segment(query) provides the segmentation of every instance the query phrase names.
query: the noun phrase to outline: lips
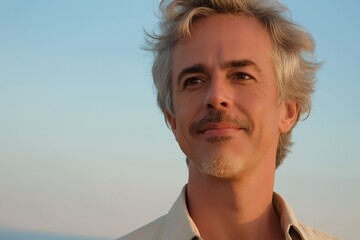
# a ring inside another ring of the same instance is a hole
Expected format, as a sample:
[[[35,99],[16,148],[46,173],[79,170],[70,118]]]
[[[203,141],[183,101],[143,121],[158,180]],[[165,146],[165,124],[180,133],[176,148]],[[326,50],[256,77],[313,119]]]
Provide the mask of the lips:
[[[218,122],[216,123],[208,123],[203,125],[197,132],[198,134],[215,133],[224,133],[237,131],[241,129],[239,127],[229,123]]]
[[[214,111],[209,113],[201,119],[192,123],[189,127],[189,131],[190,135],[195,136],[200,134],[204,134],[216,136],[224,136],[236,132],[240,130],[244,130],[248,132],[251,132],[253,128],[253,124],[251,120],[245,116],[241,117],[233,118],[224,112],[220,111]]]

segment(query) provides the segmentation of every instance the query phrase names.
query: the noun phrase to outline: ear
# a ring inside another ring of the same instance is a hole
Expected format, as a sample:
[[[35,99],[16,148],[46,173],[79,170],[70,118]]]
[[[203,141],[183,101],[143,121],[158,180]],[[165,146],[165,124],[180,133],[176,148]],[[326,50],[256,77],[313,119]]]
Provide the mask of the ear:
[[[172,131],[175,133],[176,129],[176,120],[174,116],[167,111],[166,110],[165,115],[167,122],[170,126]]]
[[[298,119],[299,109],[299,107],[297,103],[293,101],[289,101],[291,102],[286,102],[282,103],[281,107],[281,111],[279,129],[280,133],[286,133],[290,131],[295,125]]]

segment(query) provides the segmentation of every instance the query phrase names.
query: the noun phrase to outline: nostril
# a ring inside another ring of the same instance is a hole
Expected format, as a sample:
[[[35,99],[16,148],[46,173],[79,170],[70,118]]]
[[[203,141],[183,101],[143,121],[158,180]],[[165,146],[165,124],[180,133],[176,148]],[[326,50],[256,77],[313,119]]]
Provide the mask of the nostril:
[[[207,108],[212,109],[215,107],[211,104],[207,104]]]
[[[226,102],[221,102],[217,104],[214,104],[208,103],[207,106],[208,109],[223,108],[223,107],[226,108],[228,107],[228,103]]]

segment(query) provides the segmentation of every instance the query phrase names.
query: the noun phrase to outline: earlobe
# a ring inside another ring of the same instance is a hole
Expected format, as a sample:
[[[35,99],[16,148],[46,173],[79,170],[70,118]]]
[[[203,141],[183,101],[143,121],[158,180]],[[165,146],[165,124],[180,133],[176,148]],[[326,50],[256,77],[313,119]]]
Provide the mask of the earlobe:
[[[165,115],[167,122],[171,128],[171,129],[174,133],[176,130],[176,122],[175,117],[171,115],[167,110],[165,114]]]
[[[279,130],[281,133],[285,133],[290,131],[295,125],[298,119],[299,109],[299,107],[297,103],[295,102],[285,102],[287,103],[283,103],[280,122]]]

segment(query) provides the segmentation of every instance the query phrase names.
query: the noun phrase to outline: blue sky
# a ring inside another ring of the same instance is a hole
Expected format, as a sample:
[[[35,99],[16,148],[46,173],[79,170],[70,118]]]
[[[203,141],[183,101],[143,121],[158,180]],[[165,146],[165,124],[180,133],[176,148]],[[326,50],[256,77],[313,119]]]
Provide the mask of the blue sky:
[[[157,0],[128,1],[72,0],[53,1],[37,0],[0,0],[0,219],[0,228],[24,229],[115,238],[165,213],[175,200],[187,178],[187,171],[183,156],[156,105],[150,70],[152,58],[151,54],[142,50],[144,34],[143,28],[152,31],[156,25]],[[360,69],[359,65],[360,47],[360,17],[357,11],[360,6],[359,1],[305,1],[288,0],[283,1],[291,10],[293,19],[312,33],[316,41],[318,49],[318,59],[325,62],[318,75],[319,81],[314,98],[314,106],[310,118],[298,124],[294,132],[295,145],[292,153],[278,171],[275,189],[289,200],[302,221],[344,238],[353,239],[359,232],[357,225],[360,221],[360,177],[358,173],[360,168],[360,129],[358,125],[360,121]]]

